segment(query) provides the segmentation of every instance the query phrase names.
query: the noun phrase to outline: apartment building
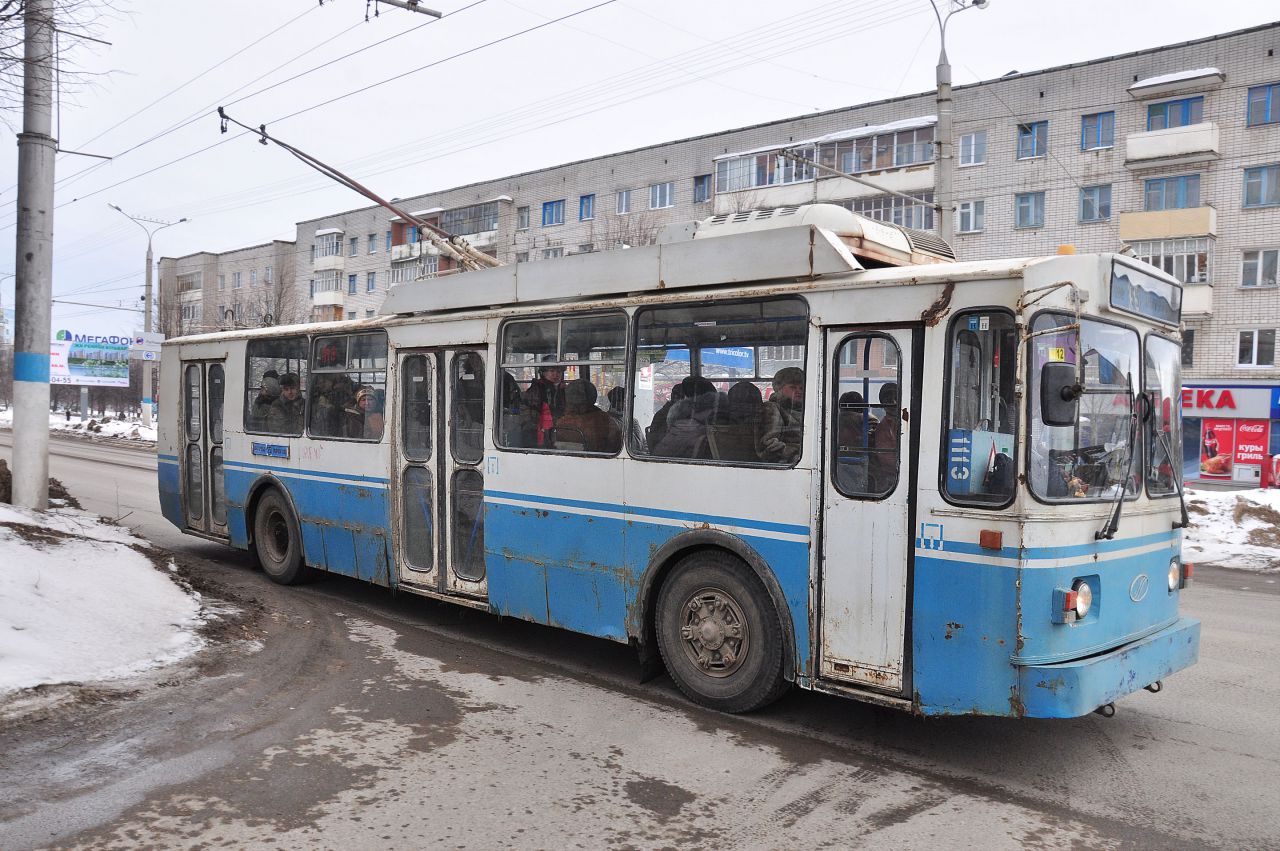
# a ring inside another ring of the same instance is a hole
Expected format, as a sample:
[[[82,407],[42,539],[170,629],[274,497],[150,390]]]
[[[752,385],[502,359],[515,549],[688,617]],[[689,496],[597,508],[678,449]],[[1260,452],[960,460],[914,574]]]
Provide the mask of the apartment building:
[[[296,247],[293,242],[277,240],[272,242],[220,253],[200,252],[176,258],[160,258],[159,266],[160,323],[163,331],[171,336],[239,327],[256,327],[266,324],[280,325],[310,320],[311,308],[309,300],[295,285]]]
[[[1280,309],[1280,28],[1278,23],[1189,42],[960,86],[955,89],[955,250],[960,259],[1038,255],[1068,244],[1082,252],[1126,250],[1176,275],[1184,282],[1185,451],[1188,476],[1198,475],[1204,444],[1258,447],[1280,455],[1280,370],[1275,347]],[[935,103],[932,91],[656,145],[412,197],[396,203],[506,262],[536,262],[561,256],[651,243],[663,224],[763,207],[818,202],[838,203],[863,214],[920,229],[935,229]],[[292,276],[313,320],[372,316],[391,285],[438,276],[441,286],[455,285],[449,264],[407,224],[380,207],[365,207],[298,222]],[[783,148],[798,148],[813,161],[877,183],[877,189],[781,157]],[[1258,475],[1259,459],[1237,452],[1227,476],[1247,481]],[[214,283],[207,272],[200,285],[203,308],[230,303],[210,296]]]

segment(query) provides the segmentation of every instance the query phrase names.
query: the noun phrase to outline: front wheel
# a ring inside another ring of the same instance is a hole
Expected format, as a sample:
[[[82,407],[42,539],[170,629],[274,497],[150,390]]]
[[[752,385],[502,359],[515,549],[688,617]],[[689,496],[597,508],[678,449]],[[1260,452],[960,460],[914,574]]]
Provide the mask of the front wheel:
[[[765,587],[754,573],[740,560],[719,550],[690,555],[676,565],[659,594],[656,624],[657,642],[668,671],[679,688],[695,702],[730,714],[753,711],[777,699],[789,685],[783,674],[784,642],[779,618]]]
[[[297,584],[311,577],[311,570],[305,565],[298,523],[288,502],[278,490],[273,489],[265,493],[258,505],[254,518],[254,536],[255,550],[263,570],[274,582],[286,585]]]

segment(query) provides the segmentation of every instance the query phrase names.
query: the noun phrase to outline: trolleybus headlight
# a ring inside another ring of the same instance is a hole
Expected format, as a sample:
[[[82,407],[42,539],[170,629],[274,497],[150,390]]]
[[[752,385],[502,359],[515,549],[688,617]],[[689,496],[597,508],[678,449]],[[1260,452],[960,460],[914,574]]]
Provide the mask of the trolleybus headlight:
[[[1169,592],[1173,592],[1180,587],[1182,579],[1181,580],[1182,571],[1179,563],[1175,558],[1170,563],[1168,573],[1168,588]]]
[[[1072,587],[1075,594],[1075,611],[1077,619],[1083,619],[1089,613],[1093,598],[1093,593],[1091,588],[1088,583],[1082,580],[1077,580]]]

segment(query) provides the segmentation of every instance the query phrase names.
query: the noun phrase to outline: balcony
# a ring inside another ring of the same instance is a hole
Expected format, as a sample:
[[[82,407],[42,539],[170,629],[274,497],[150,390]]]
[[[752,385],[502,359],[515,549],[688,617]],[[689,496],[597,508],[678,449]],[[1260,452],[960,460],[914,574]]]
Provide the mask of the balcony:
[[[343,272],[345,269],[345,257],[341,254],[331,254],[333,255],[318,256],[313,260],[313,272],[334,271]]]
[[[1208,316],[1212,314],[1213,298],[1213,286],[1205,284],[1190,284],[1183,287],[1182,308],[1183,317]]]
[[[314,306],[334,306],[341,307],[344,303],[344,292],[340,289],[317,291],[312,295],[312,302]]]
[[[1119,217],[1119,238],[1126,242],[1184,237],[1216,236],[1216,209],[1208,206],[1152,211],[1121,213]]]
[[[1211,161],[1219,158],[1219,128],[1214,122],[1202,123],[1131,134],[1126,137],[1126,166],[1134,170],[1141,170]]]

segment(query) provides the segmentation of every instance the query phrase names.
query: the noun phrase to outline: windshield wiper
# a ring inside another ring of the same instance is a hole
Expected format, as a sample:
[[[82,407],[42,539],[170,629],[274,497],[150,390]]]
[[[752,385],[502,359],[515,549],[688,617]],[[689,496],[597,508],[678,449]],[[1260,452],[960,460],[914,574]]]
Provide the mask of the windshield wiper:
[[[1172,528],[1180,528],[1184,529],[1189,527],[1189,516],[1183,488],[1182,473],[1181,468],[1175,468],[1172,450],[1168,433],[1161,429],[1158,434],[1162,447],[1166,454],[1166,458],[1169,464],[1179,501],[1181,512],[1181,524],[1175,524]]]
[[[1134,445],[1137,434],[1137,414],[1134,395],[1132,391],[1132,383],[1130,377],[1128,394],[1130,426],[1127,444],[1128,458],[1124,466],[1125,472],[1124,478],[1119,482],[1112,512],[1104,527],[1095,534],[1095,540],[1112,540],[1117,532],[1128,484],[1132,477],[1134,456]]]

